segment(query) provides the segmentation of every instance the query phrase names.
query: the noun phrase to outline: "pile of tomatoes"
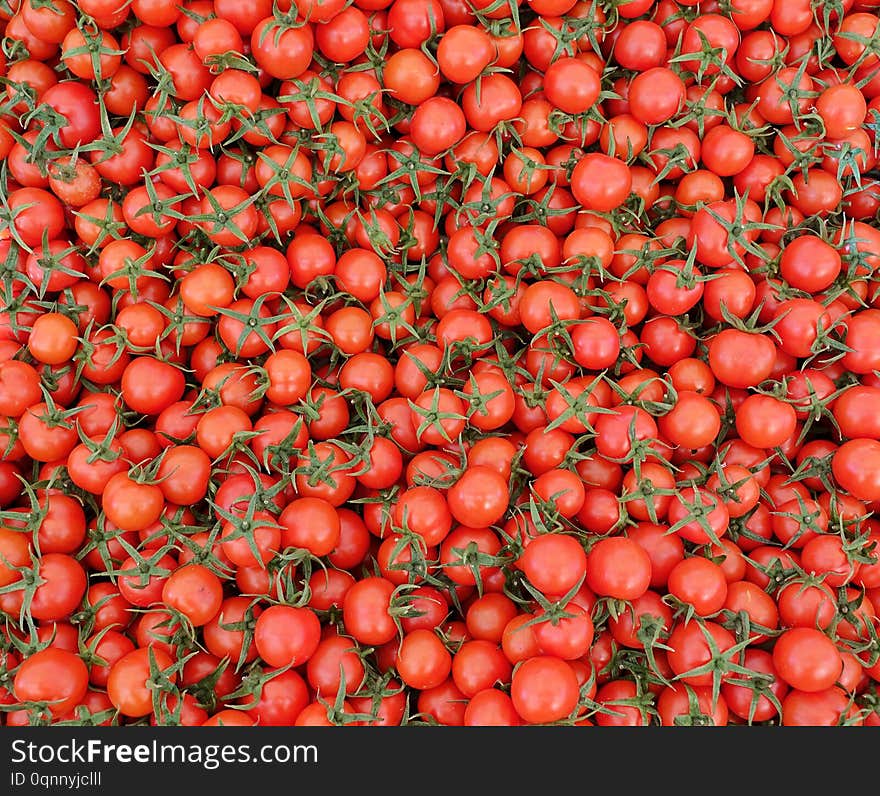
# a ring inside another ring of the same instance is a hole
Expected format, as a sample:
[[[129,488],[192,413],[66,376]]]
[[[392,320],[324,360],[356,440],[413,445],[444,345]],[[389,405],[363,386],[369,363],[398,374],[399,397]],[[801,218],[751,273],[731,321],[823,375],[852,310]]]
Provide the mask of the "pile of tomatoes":
[[[0,623],[0,715],[4,724],[367,725],[880,724],[880,520],[880,186],[876,180],[880,110],[880,1],[865,0],[0,0]]]

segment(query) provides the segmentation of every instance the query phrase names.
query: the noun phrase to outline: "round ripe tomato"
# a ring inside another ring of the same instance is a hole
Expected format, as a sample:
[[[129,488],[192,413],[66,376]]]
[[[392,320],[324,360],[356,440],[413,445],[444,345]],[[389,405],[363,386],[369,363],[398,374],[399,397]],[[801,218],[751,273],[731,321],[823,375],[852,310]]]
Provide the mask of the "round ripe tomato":
[[[411,121],[410,134],[414,143],[422,153],[430,156],[437,155],[455,146],[463,137],[468,129],[465,115],[460,106],[446,97],[432,97],[418,106]]]
[[[370,24],[366,15],[362,10],[354,6],[348,6],[330,20],[316,27],[314,31],[315,41],[321,53],[332,61],[339,63],[346,63],[352,61],[364,52],[370,40]]]
[[[497,684],[506,684],[510,682],[511,666],[498,645],[484,640],[466,640],[457,650],[452,662],[452,678],[459,689],[467,696],[472,697],[484,689],[493,687]]]
[[[530,658],[540,655],[541,651],[532,629],[534,627],[530,623],[534,617],[528,614],[519,614],[511,619],[505,627],[501,642],[503,652],[510,662],[515,665]]]
[[[678,400],[672,410],[661,418],[658,425],[660,431],[671,444],[692,449],[703,447],[713,442],[721,430],[721,419],[714,403],[707,398],[690,391],[683,390],[678,393]]]
[[[403,721],[407,706],[407,693],[398,680],[392,679],[387,682],[382,696],[353,697],[350,701],[353,709],[356,713],[365,714],[373,718],[363,723],[368,726],[399,726]]]
[[[734,185],[739,193],[744,194],[748,191],[748,195],[755,201],[762,202],[766,201],[768,187],[784,173],[784,167],[778,159],[768,155],[757,154],[743,168],[734,175]]]
[[[122,394],[126,404],[136,411],[149,415],[156,415],[181,398],[185,388],[185,381],[183,373],[173,365],[151,357],[137,357],[130,362],[122,374]]]
[[[341,608],[345,594],[350,586],[355,582],[353,577],[343,570],[329,569],[328,570],[315,572],[309,580],[310,598],[308,605],[316,610],[329,610],[333,607]]]
[[[780,272],[783,277],[792,287],[814,294],[826,289],[836,280],[841,270],[841,258],[837,250],[819,238],[811,235],[805,235],[795,239],[784,248],[780,261]]]
[[[166,677],[173,683],[177,677],[175,671],[168,671],[172,666],[173,662],[170,656],[160,647],[136,648],[114,663],[110,670],[107,683],[107,693],[114,707],[124,716],[135,718],[150,715],[153,711],[154,685],[156,673]]]
[[[628,198],[632,184],[632,177],[629,167],[620,160],[598,153],[589,153],[578,161],[571,174],[571,186],[574,197],[585,209],[600,212],[609,212],[619,207]]]
[[[602,685],[596,693],[595,700],[603,709],[595,715],[596,724],[600,726],[646,726],[649,722],[649,717],[644,705],[640,703],[639,698],[641,690],[633,680],[612,680]]]
[[[325,556],[332,552],[340,540],[341,524],[337,510],[332,504],[319,497],[302,497],[290,502],[278,518],[278,523],[281,527],[281,543],[283,547],[303,548],[316,556]]]
[[[78,551],[86,535],[86,518],[81,504],[71,496],[63,494],[56,494],[51,492],[46,495],[45,502],[41,501],[42,516],[37,533],[37,541],[41,553],[61,553],[73,555]]]
[[[880,443],[870,439],[854,439],[846,442],[838,448],[832,459],[832,469],[836,482],[858,500],[880,501],[880,471],[876,468],[880,462]]]
[[[679,286],[679,280],[683,278],[682,272],[686,264],[680,260],[669,260],[651,274],[647,282],[646,289],[649,300],[652,306],[660,312],[670,315],[680,315],[685,313],[699,302],[703,294],[703,282],[697,282],[689,286]]]
[[[701,208],[693,215],[688,236],[688,245],[696,247],[698,261],[708,267],[717,268],[729,266],[735,262],[742,262],[742,258],[745,253],[745,248],[741,242],[730,236],[729,229],[736,221],[737,211],[733,203],[725,201],[714,201]],[[748,237],[752,233],[745,233]]]
[[[389,57],[384,66],[383,77],[386,88],[392,96],[400,101],[413,105],[419,105],[435,95],[440,85],[440,78],[435,65],[421,50],[407,48],[398,51]]]
[[[772,655],[764,650],[750,648],[745,650],[743,666],[755,673],[753,677],[741,674],[733,674],[721,686],[721,692],[729,708],[730,712],[742,719],[751,722],[760,722],[767,721],[778,715],[778,709],[775,703],[781,703],[789,689],[785,682],[780,679],[775,668]],[[767,676],[768,683],[762,676]]]
[[[703,360],[692,358],[685,358],[670,366],[669,375],[673,387],[678,391],[690,391],[702,395],[711,394],[715,386],[715,378],[707,364]]]
[[[386,268],[380,257],[369,250],[353,248],[348,250],[341,255],[337,261],[335,269],[336,282],[338,287],[363,303],[367,304],[377,297],[387,278]]]
[[[465,85],[476,79],[497,55],[489,34],[478,27],[464,24],[454,26],[448,29],[439,41],[436,55],[440,71],[450,82]]]
[[[833,38],[834,46],[842,60],[849,65],[859,62],[863,65],[876,63],[878,57],[872,52],[866,53],[867,43],[874,35],[878,26],[878,20],[873,14],[865,12],[848,14],[842,21]]]
[[[248,663],[257,657],[257,651],[253,645],[246,644],[247,640],[244,629],[237,629],[228,627],[240,623],[249,630],[253,630],[254,623],[262,612],[262,607],[252,604],[251,598],[243,597],[229,597],[222,602],[219,610],[211,620],[204,626],[203,633],[205,645],[210,652],[220,658],[227,657],[237,663],[240,659]]]
[[[12,226],[20,242],[28,247],[36,247],[42,242],[44,233],[51,240],[59,239],[65,228],[63,207],[55,196],[39,188],[29,188],[25,187],[11,192],[8,198],[9,211],[12,219]]]
[[[725,698],[721,695],[713,696],[712,689],[705,687],[690,687],[686,685],[665,687],[657,699],[657,709],[662,726],[726,726],[728,719],[728,708]]]
[[[778,612],[774,599],[756,585],[747,581],[740,580],[729,583],[725,609],[739,615],[745,612],[752,627],[750,636],[757,643],[766,640],[767,636],[755,630],[754,626],[775,630],[778,625]]]
[[[666,367],[670,366],[679,360],[691,356],[696,346],[696,341],[689,331],[673,318],[669,316],[658,316],[648,320],[643,327],[640,337],[643,353],[647,356],[656,364]],[[638,348],[634,354],[638,359],[639,353]]]
[[[464,726],[519,726],[522,722],[510,697],[504,692],[494,688],[487,688],[474,695],[467,704],[462,718]]]
[[[66,0],[60,0],[51,6],[43,6],[28,0],[21,4],[19,11],[22,21],[33,34],[45,42],[61,43],[69,32],[75,27],[76,19],[76,10],[72,4]]]
[[[760,485],[750,469],[735,464],[725,467],[721,474],[715,472],[706,483],[707,488],[725,499],[728,513],[731,518],[743,517],[754,509],[760,499]]]
[[[159,486],[166,500],[171,503],[179,505],[195,505],[207,495],[211,466],[210,459],[206,453],[197,447],[188,445],[181,445],[168,448],[158,469],[157,476],[160,480]]]
[[[335,700],[344,683],[346,696],[359,691],[363,683],[365,671],[363,662],[359,656],[356,642],[345,636],[332,634],[322,640],[308,662],[306,671],[309,684],[321,698],[330,701]]]
[[[596,594],[623,600],[634,600],[646,592],[650,584],[651,574],[651,561],[648,555],[638,543],[625,537],[614,537],[600,540],[591,549],[587,557],[586,583]]]
[[[590,488],[585,491],[585,497],[583,505],[576,515],[578,521],[584,528],[592,533],[604,535],[613,530],[621,520],[621,508],[617,494],[609,490],[598,488]],[[648,514],[647,508],[643,501],[635,500],[631,505],[635,504],[645,509],[643,513]],[[656,514],[659,501],[655,500],[654,506]],[[665,513],[663,504],[659,508],[661,514]]]
[[[463,726],[465,712],[468,705],[468,700],[455,685],[453,680],[449,678],[438,686],[419,692],[417,705],[419,713],[432,717],[440,724],[446,726]]]
[[[340,370],[339,384],[342,389],[358,391],[369,394],[374,403],[380,403],[391,395],[393,388],[393,367],[384,356],[368,352],[362,352],[351,357]]]
[[[227,726],[237,727],[252,726],[256,723],[248,712],[237,709],[225,709],[219,711],[211,716],[199,726],[218,726],[222,727]],[[299,715],[296,720],[299,721]]]
[[[443,539],[440,549],[440,560],[444,567],[444,573],[456,584],[467,586],[476,585],[478,573],[481,578],[490,577],[499,571],[498,567],[488,565],[473,559],[469,552],[472,548],[479,555],[495,556],[501,551],[501,543],[496,533],[487,528],[472,528],[463,524],[455,528]]]
[[[644,648],[646,637],[651,638],[653,633],[659,629],[660,634],[667,634],[672,625],[672,610],[655,591],[648,590],[617,615],[609,620],[609,629],[615,641],[624,646],[636,649]]]
[[[855,719],[856,710],[849,697],[841,688],[832,687],[825,690],[814,692],[806,692],[795,690],[790,691],[782,702],[782,726],[838,726],[844,719],[851,723]]]
[[[630,530],[629,535],[630,540],[636,542],[648,555],[651,565],[650,587],[657,589],[666,586],[669,574],[674,566],[684,558],[684,548],[682,538],[677,534],[669,534],[666,526],[643,522]]]
[[[213,459],[219,458],[223,453],[229,450],[234,441],[236,434],[245,433],[251,431],[253,426],[249,417],[243,410],[236,406],[219,406],[202,414],[196,426],[196,441],[199,447]]]
[[[138,607],[148,607],[160,601],[165,581],[170,574],[177,566],[177,561],[166,553],[156,559],[146,558],[136,561],[132,558],[125,558],[120,565],[120,572],[125,573],[120,575],[118,579],[119,592],[125,600],[132,605]]]
[[[199,564],[190,564],[175,570],[165,582],[162,593],[163,602],[185,616],[195,628],[204,625],[214,617],[220,609],[223,599],[223,587],[220,578],[209,569]]]
[[[249,243],[253,238],[257,228],[258,214],[252,198],[247,192],[237,186],[223,185],[205,191],[200,204],[200,219],[196,222],[213,243],[223,246],[235,246]]]
[[[250,41],[252,53],[257,64],[271,76],[281,80],[291,80],[302,76],[310,65],[314,51],[314,28],[310,25],[287,28],[276,27],[274,18],[268,15],[253,28]]]
[[[796,209],[805,214],[814,215],[827,215],[835,210],[843,197],[843,190],[837,180],[836,173],[829,173],[824,170],[814,168],[796,176],[792,181],[791,202]],[[832,269],[834,265],[834,258],[829,252],[825,251],[819,264],[819,273],[823,274]],[[805,277],[811,279],[812,275]]]
[[[563,595],[567,593],[584,578],[587,567],[587,557],[581,545],[572,537],[560,534],[545,534],[530,541],[519,559],[518,564],[532,585],[546,595]]]
[[[530,432],[526,437],[522,457],[523,464],[532,474],[538,476],[550,470],[563,464],[566,455],[573,447],[575,440],[573,435],[561,429],[548,430],[544,427],[539,427]]]
[[[757,110],[765,120],[773,124],[791,124],[794,118],[793,113],[803,114],[812,102],[814,82],[810,75],[794,67],[785,67],[766,79],[760,85],[757,106]]]
[[[612,413],[600,413],[594,425],[597,434],[596,445],[599,454],[609,459],[620,461],[625,459],[633,453],[633,445],[657,439],[658,431],[655,421],[643,408],[626,405],[621,405]]]
[[[123,530],[128,531],[142,531],[148,528],[159,519],[165,504],[165,497],[160,487],[154,484],[140,482],[135,480],[127,472],[120,472],[110,478],[102,495],[101,505],[107,519]]]
[[[134,642],[125,635],[115,630],[109,630],[102,634],[94,636],[86,641],[86,646],[90,648],[97,657],[105,661],[105,664],[93,663],[90,668],[89,678],[91,684],[100,687],[106,687],[110,669],[114,663],[130,652],[135,648]]]
[[[848,583],[855,578],[861,566],[860,562],[852,560],[845,549],[843,540],[835,534],[821,534],[809,539],[804,544],[801,553],[802,566],[809,572],[822,573],[825,577],[825,583],[834,588],[838,588]]]
[[[594,637],[594,626],[589,614],[577,604],[571,602],[563,609],[566,615],[560,618],[548,617],[542,609],[535,613],[535,619],[539,621],[533,627],[533,634],[542,654],[553,656],[567,661],[579,659],[588,653]]]
[[[698,544],[705,544],[720,539],[728,529],[730,516],[726,504],[718,495],[697,487],[686,487],[678,492],[669,507],[667,520],[672,526],[677,528],[677,534],[683,538]]]
[[[57,553],[47,553],[41,557],[37,571],[39,584],[35,590],[29,607],[30,615],[36,620],[56,621],[66,618],[77,609],[87,589],[87,576],[81,564],[73,556]]]
[[[359,483],[370,489],[387,489],[398,481],[403,470],[403,458],[399,447],[391,440],[385,437],[374,437],[369,452],[369,468],[356,476]]]
[[[25,533],[5,527],[0,527],[0,576],[0,586],[6,586],[21,579],[21,573],[14,567],[23,567],[31,564],[30,551],[30,541]]]
[[[381,575],[398,586],[408,583],[415,577],[419,581],[426,568],[425,561],[433,559],[435,547],[425,549],[424,543],[388,531],[387,527],[378,525],[385,519],[380,517],[375,522],[376,528],[371,524],[370,530],[375,534],[383,536],[383,541],[379,547],[376,556]]]
[[[415,0],[395,0],[390,6],[388,13],[388,26],[392,41],[401,48],[418,48],[429,38],[437,33],[443,33],[445,29],[445,22],[442,5],[438,0],[422,3]]]
[[[756,386],[769,377],[772,372],[776,357],[776,351],[772,340],[767,336],[745,332],[728,327],[712,338],[709,343],[709,364],[715,377],[726,386],[743,389]]]
[[[544,76],[544,92],[548,100],[565,113],[576,115],[584,113],[594,106],[600,93],[600,77],[590,65],[573,57],[561,57],[549,66]]]
[[[320,622],[314,612],[307,608],[300,608],[284,605],[274,605],[264,610],[256,620],[253,638],[259,656],[269,665],[278,668],[306,663],[318,647],[320,640]]]
[[[427,546],[432,547],[442,542],[451,529],[452,517],[446,499],[440,490],[426,486],[417,486],[408,489],[401,493],[392,515],[394,526],[415,534],[422,538]]]
[[[577,514],[583,506],[585,501],[585,491],[583,483],[577,475],[568,470],[560,469],[553,469],[544,473],[535,480],[532,485],[533,493],[542,503],[553,506],[561,517],[570,518]]]
[[[67,317],[58,313],[47,313],[37,318],[32,327],[28,340],[28,348],[31,354],[40,362],[52,365],[59,365],[69,360],[76,351],[78,343],[77,338],[78,330],[76,325]]]
[[[509,497],[507,480],[494,469],[483,466],[474,466],[467,468],[447,493],[447,502],[452,516],[461,524],[472,524],[478,527],[486,527],[496,524],[502,519],[508,508]]]
[[[708,559],[699,556],[683,559],[676,565],[669,574],[668,584],[669,592],[678,599],[692,606],[698,616],[709,616],[715,614],[724,607],[728,592],[728,585],[721,567]]]
[[[234,280],[226,269],[216,264],[210,263],[199,266],[185,276],[180,282],[179,288],[181,298],[190,313],[203,317],[210,317],[216,314],[218,308],[226,307],[232,302],[234,293]]]
[[[352,569],[362,562],[368,551],[370,542],[369,533],[362,519],[350,509],[340,507],[337,511],[340,522],[340,536],[336,546],[327,557],[330,563],[342,569]]]
[[[863,438],[880,439],[880,428],[876,428],[876,414],[872,411],[880,397],[880,389],[874,387],[854,385],[843,392],[833,401],[833,416],[843,436],[849,438]],[[819,398],[828,397],[814,387],[814,391]]]
[[[16,672],[13,682],[13,693],[20,702],[46,702],[53,716],[60,716],[69,712],[82,701],[88,688],[88,670],[79,656],[69,651],[49,647],[27,656]]]
[[[677,74],[669,68],[658,66],[640,73],[630,82],[628,96],[629,106],[634,117],[646,125],[659,125],[666,122],[678,113],[685,101],[685,85]]]
[[[36,245],[25,261],[25,271],[32,282],[43,291],[58,291],[73,288],[78,284],[76,274],[82,274],[86,269],[85,260],[76,248],[65,240],[50,240],[46,246]]]
[[[603,317],[599,316],[585,319],[583,323],[574,326],[570,333],[572,344],[573,355],[578,364],[589,370],[600,370],[613,366],[617,360],[620,353],[620,334],[618,330],[610,321]]]
[[[722,656],[736,643],[733,635],[715,621],[692,621],[685,624],[678,624],[673,630],[666,643],[669,647],[668,658],[669,664],[676,677],[685,684],[697,687],[713,686],[713,675],[712,671],[693,674],[689,673],[701,668],[713,660],[713,656]],[[712,638],[712,647],[708,642]]]
[[[24,452],[36,461],[45,462],[62,460],[75,447],[77,440],[77,432],[74,424],[60,416],[57,408],[53,411],[44,403],[38,403],[29,407],[18,420],[18,437]],[[14,460],[13,450],[9,452],[9,459]]]
[[[65,36],[61,44],[61,58],[66,68],[74,75],[84,80],[103,79],[111,78],[119,68],[121,61],[119,43],[113,35],[102,29],[88,38],[77,28],[73,28]]]
[[[462,391],[470,399],[471,407],[468,418],[468,424],[483,431],[490,431],[504,426],[512,417],[515,409],[514,393],[506,377],[497,373],[485,372],[476,375],[472,374]]]
[[[91,143],[101,134],[101,124],[97,98],[94,91],[86,85],[77,81],[66,81],[49,86],[39,99],[67,119],[67,124],[57,132],[63,146],[70,147]]]
[[[720,177],[731,177],[743,171],[749,164],[755,154],[755,144],[751,137],[745,133],[734,129],[725,124],[719,124],[706,132],[705,136],[702,142],[701,155],[704,166]]]
[[[295,671],[288,670],[278,673],[270,672],[273,676],[264,682],[261,689],[258,703],[241,716],[241,720],[247,724],[257,723],[262,726],[293,726],[299,716],[309,703],[309,690],[303,678]],[[224,725],[233,724],[230,722],[223,721]],[[234,711],[220,711],[228,714]],[[243,714],[242,710],[235,713]],[[253,716],[254,721],[247,716]]]
[[[626,69],[642,72],[655,67],[661,66],[666,57],[667,43],[663,28],[659,25],[649,20],[635,20],[622,27],[614,45],[613,56],[619,65]]]
[[[359,643],[375,646],[387,643],[397,636],[397,628],[389,611],[391,601],[395,588],[393,583],[381,577],[370,577],[357,582],[347,591],[343,605],[343,619],[346,629]]]
[[[40,386],[40,376],[33,366],[17,360],[10,359],[0,363],[0,413],[10,417],[20,417],[28,407],[39,403],[42,397]]]
[[[880,310],[868,309],[854,314],[847,318],[845,324],[847,345],[849,349],[840,360],[841,365],[848,370],[858,374],[865,374],[877,369],[880,364],[880,347],[875,336],[880,325]]]
[[[501,642],[505,628],[517,614],[517,608],[514,602],[501,593],[488,593],[476,599],[467,610],[466,617],[466,628],[472,638],[487,640],[497,644]],[[448,610],[444,601],[442,610]]]
[[[461,98],[461,105],[467,125],[480,132],[490,132],[501,122],[511,121],[520,115],[523,104],[521,91],[515,82],[501,72],[493,72],[482,76],[479,80],[479,92],[477,88],[477,81],[470,83],[465,89]]]
[[[572,668],[564,661],[550,656],[537,656],[522,663],[514,674],[511,687],[511,696],[515,710],[523,720],[531,724],[546,724],[561,720],[573,713],[578,703],[579,693],[577,678]]]
[[[526,290],[521,298],[519,308],[522,324],[533,334],[537,334],[552,324],[554,315],[560,321],[578,320],[581,313],[580,302],[571,288],[554,282],[542,280],[531,284]]]
[[[827,330],[831,325],[831,319],[825,307],[817,301],[806,298],[792,298],[779,303],[775,310],[775,322],[774,329],[780,341],[779,348],[787,354],[800,358],[809,357],[812,353],[820,331]]]
[[[767,395],[749,395],[737,409],[736,420],[736,428],[739,435],[745,442],[757,448],[772,448],[782,445],[795,431],[797,423],[796,413],[793,406]]]
[[[204,60],[211,56],[221,55],[226,52],[233,51],[240,52],[243,44],[242,38],[233,24],[227,20],[220,18],[213,18],[206,21],[195,30],[192,42],[194,50]]]
[[[298,494],[304,497],[321,498],[335,507],[339,507],[349,499],[356,488],[357,482],[352,473],[352,466],[350,458],[337,444],[328,442],[320,442],[310,447],[309,451],[297,459],[297,467],[310,470],[296,476],[295,487]]]
[[[405,634],[398,653],[397,670],[404,683],[419,690],[437,687],[446,680],[452,669],[452,657],[440,639],[432,630],[418,629]]]

